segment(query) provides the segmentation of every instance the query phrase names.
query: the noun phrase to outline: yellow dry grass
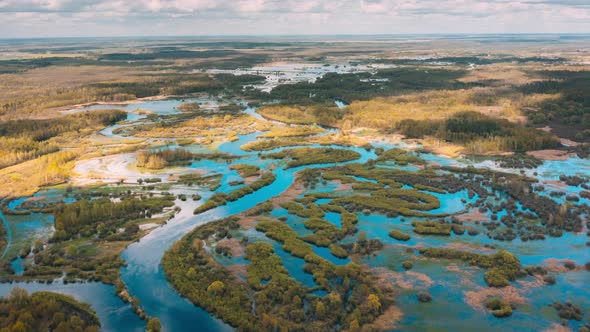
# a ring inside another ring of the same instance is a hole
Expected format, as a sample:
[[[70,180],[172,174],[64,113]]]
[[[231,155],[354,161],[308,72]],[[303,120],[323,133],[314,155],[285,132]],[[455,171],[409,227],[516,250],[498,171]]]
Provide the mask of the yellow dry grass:
[[[195,118],[170,127],[158,127],[145,131],[138,131],[134,136],[141,137],[181,138],[198,137],[205,137],[223,135],[231,139],[237,134],[243,134],[255,132],[255,126],[256,119],[248,115],[233,116],[229,115],[223,115],[207,117],[199,116]]]
[[[0,170],[0,198],[29,196],[33,194],[43,186],[59,184],[66,181],[74,166],[74,161],[83,152],[80,150],[71,150],[67,151],[62,151],[51,154]]]
[[[521,85],[540,80],[539,78],[524,71],[522,65],[500,64],[493,64],[491,65],[479,66],[475,69],[469,71],[467,75],[458,80],[465,83],[472,83],[480,81],[496,81],[498,85]]]
[[[318,107],[314,106],[305,107],[307,106],[288,106],[272,105],[270,106],[265,106],[257,110],[257,112],[267,119],[286,123],[301,124],[313,124],[317,122],[317,118],[313,115],[314,111]]]
[[[21,73],[0,75],[0,100],[36,95],[56,89],[63,89],[75,87],[85,84],[89,84],[106,81],[113,82],[126,81],[132,79],[138,79],[142,71],[132,67],[118,67],[100,66],[60,67],[52,66],[43,68],[34,69]]]
[[[74,105],[100,101],[96,99],[95,89],[88,85],[104,82],[108,83],[145,81],[147,76],[143,75],[149,72],[144,68],[139,67],[91,66],[50,66],[13,74],[0,74],[0,105],[16,105],[16,111],[8,111],[0,115],[0,120],[16,118],[46,118],[60,116],[57,108]],[[122,95],[120,100],[134,99],[129,95]],[[160,71],[161,75],[167,71]]]
[[[362,147],[371,147],[370,143],[366,140],[360,137],[351,135],[335,134],[327,135],[314,137],[309,142],[314,143],[325,145],[331,145],[329,144],[345,146]]]
[[[449,117],[456,113],[464,111],[477,111],[477,106],[469,102],[470,94],[466,91],[463,90],[459,91],[439,91],[385,98],[377,98],[367,101],[356,101],[348,106],[349,113],[345,116],[341,126],[345,129],[360,127],[378,128],[385,129],[395,128],[399,122],[407,119],[420,120],[441,120]]]
[[[435,91],[385,98],[377,98],[367,101],[356,101],[347,107],[348,112],[340,123],[341,127],[346,130],[362,127],[384,129],[394,129],[402,120],[444,120],[459,112],[468,111],[473,111],[497,118],[502,118],[515,122],[526,123],[526,117],[521,110],[528,108],[532,108],[544,101],[559,98],[559,95],[541,94],[524,95],[520,93],[506,93],[490,88],[475,88],[469,90]],[[487,98],[492,102],[485,106],[475,101]]]
[[[423,146],[426,150],[435,154],[451,158],[458,158],[465,151],[465,147],[455,144],[450,143],[431,137],[427,137],[420,141]]]
[[[295,127],[275,126],[265,133],[259,136],[264,138],[283,137],[290,137],[307,136],[320,134],[325,132],[325,129],[317,126],[305,126]]]

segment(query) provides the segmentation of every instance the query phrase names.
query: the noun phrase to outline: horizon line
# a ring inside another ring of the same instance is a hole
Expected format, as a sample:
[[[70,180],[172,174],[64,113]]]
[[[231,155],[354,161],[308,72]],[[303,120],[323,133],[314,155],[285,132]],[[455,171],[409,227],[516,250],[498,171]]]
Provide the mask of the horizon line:
[[[232,38],[261,37],[265,38],[272,37],[339,37],[393,37],[416,36],[441,37],[448,36],[462,36],[466,37],[471,36],[475,37],[484,36],[590,36],[590,32],[579,33],[565,32],[534,32],[496,33],[434,33],[394,33],[372,34],[349,34],[345,33],[341,34],[230,34],[208,35],[128,35],[106,36],[52,36],[34,37],[30,36],[22,37],[0,37],[0,40],[32,40],[55,39],[89,39],[112,38]]]

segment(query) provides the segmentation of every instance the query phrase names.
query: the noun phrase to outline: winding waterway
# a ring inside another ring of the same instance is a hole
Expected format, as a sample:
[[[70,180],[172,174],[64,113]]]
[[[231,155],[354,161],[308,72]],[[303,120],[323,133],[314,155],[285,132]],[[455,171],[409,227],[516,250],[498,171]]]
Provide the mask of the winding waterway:
[[[200,193],[203,197],[201,203],[177,200],[176,204],[182,211],[166,224],[156,229],[136,243],[131,244],[122,254],[127,265],[121,272],[130,294],[138,299],[148,315],[160,318],[164,331],[219,331],[232,330],[229,326],[180,296],[167,281],[160,264],[164,252],[174,243],[197,226],[243,212],[284,192],[293,184],[296,173],[302,169],[330,166],[334,164],[307,166],[285,170],[276,162],[261,160],[256,154],[243,151],[240,146],[255,139],[260,133],[240,136],[238,141],[222,144],[217,150],[243,157],[233,163],[258,165],[269,170],[273,163],[276,181],[267,187],[228,204],[195,216],[192,211],[214,193],[205,190]],[[132,311],[129,305],[122,302],[115,294],[113,287],[96,283],[66,284],[59,281],[52,284],[24,283],[17,284],[31,291],[46,290],[69,294],[83,301],[91,303],[93,308],[98,313],[104,331],[142,331],[146,325]],[[434,307],[426,312],[402,295],[399,301],[411,312],[401,324],[414,329],[428,328],[422,324],[426,314],[434,315],[439,323],[448,312],[448,305],[457,305],[457,315],[468,321],[466,326],[475,326],[483,320],[493,326],[496,321],[487,314],[475,314],[462,305],[462,296],[448,292],[460,292],[457,286],[461,281],[442,268],[424,264],[416,268],[434,275],[449,274],[445,279],[449,286],[436,285],[430,289],[434,296],[448,298],[446,307]],[[519,256],[524,264],[538,264],[548,257],[573,259],[582,265],[590,258],[587,251],[578,249],[585,241],[583,236],[568,235],[561,238],[540,242],[524,244],[518,240],[502,245]],[[545,163],[539,170],[539,177],[546,180],[553,180],[563,173],[590,173],[590,161],[577,158],[569,161]],[[383,216],[363,216],[359,222],[359,229],[366,231],[369,236],[387,240],[388,225],[393,221]],[[205,160],[192,163],[190,168],[220,173],[224,176],[222,185],[217,191],[227,192],[232,189],[226,183],[236,172],[228,170],[231,164]],[[462,192],[455,195],[440,195],[441,208],[432,213],[454,213],[464,208],[466,193]],[[148,101],[139,107],[163,114],[171,114],[182,101]],[[550,289],[552,293],[572,293],[583,281],[584,275],[572,274],[556,288]],[[369,264],[377,266],[398,264],[393,255],[381,254],[369,260]],[[363,163],[376,157],[374,150],[340,146],[336,148],[356,151],[361,155],[361,159],[353,161]],[[464,165],[466,163],[422,153],[421,158],[444,165]],[[452,237],[451,241],[456,241],[467,245],[490,242],[483,236],[469,238]],[[513,319],[516,328],[523,325],[536,326],[530,315],[518,314]],[[444,245],[439,239],[415,237],[408,244]],[[0,284],[0,295],[6,296],[16,284]],[[0,218],[7,225],[9,245],[12,239],[9,223],[0,210]],[[114,137],[113,130],[120,127],[116,125],[102,131],[103,135]],[[460,319],[441,327],[452,329],[457,327]],[[262,118],[249,106],[244,112],[256,117]],[[139,121],[143,118],[130,113],[129,122]],[[590,291],[585,287],[580,296],[590,298]],[[175,194],[184,192],[182,188],[170,189]],[[567,168],[573,164],[577,166],[578,171]],[[125,110],[131,111],[135,108],[126,105]],[[528,308],[532,312],[538,312],[538,308]],[[491,166],[484,162],[477,166]],[[338,223],[333,215],[330,221]],[[8,251],[8,246],[2,255]]]
[[[206,212],[196,216],[191,213],[200,203],[176,201],[176,204],[183,210],[165,225],[156,229],[136,243],[129,246],[122,255],[127,264],[122,270],[122,278],[128,287],[131,296],[137,297],[148,315],[157,317],[161,320],[164,331],[193,331],[198,326],[199,331],[209,331],[232,330],[230,327],[180,296],[167,281],[160,265],[161,258],[168,248],[196,226],[243,212],[271,198],[279,195],[291,186],[295,178],[295,173],[304,168],[332,166],[334,164],[323,164],[284,170],[278,167],[274,172],[278,178],[273,184],[227,205]],[[20,283],[0,285],[0,295],[6,295],[12,287],[19,285],[31,291],[46,290],[70,294],[83,301],[91,303],[103,323],[103,329],[107,331],[138,331],[145,328],[142,321],[128,317],[129,305],[125,304],[116,296],[112,287],[98,284],[74,284],[64,285],[58,282],[54,284]],[[241,136],[238,141],[224,144],[219,147],[219,152],[226,152],[245,157],[234,163],[249,163],[268,167],[270,163],[257,158],[257,153],[249,153],[240,149],[241,145],[254,140],[259,133]],[[182,101],[153,101],[131,107],[127,106],[122,109],[130,111],[140,108],[148,109],[163,114],[171,114],[170,108],[175,109]],[[229,170],[229,164],[205,160],[193,163],[192,168],[219,172],[226,176],[234,171]],[[353,162],[363,162],[376,157],[374,152],[359,148],[345,148],[358,152],[363,157]],[[112,131],[122,125],[114,125],[100,132],[105,136],[116,137]],[[129,123],[143,119],[130,112]],[[224,178],[223,185],[217,191],[226,191],[230,188]],[[251,108],[247,108],[245,112],[254,116],[261,117]],[[203,201],[214,193],[206,191],[199,193],[204,197]],[[101,107],[91,106],[85,110],[99,109]],[[270,152],[283,150],[277,149]]]
[[[6,230],[7,234],[7,239],[6,246],[2,252],[0,256],[0,259],[3,259],[6,255],[9,249],[12,242],[12,233],[11,228],[8,222],[2,212],[1,210],[0,212],[0,218]]]

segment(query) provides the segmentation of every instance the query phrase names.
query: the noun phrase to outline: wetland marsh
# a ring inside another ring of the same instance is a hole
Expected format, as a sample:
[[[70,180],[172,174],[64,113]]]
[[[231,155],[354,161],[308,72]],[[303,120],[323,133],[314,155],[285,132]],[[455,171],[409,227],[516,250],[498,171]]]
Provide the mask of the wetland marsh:
[[[124,102],[112,100],[73,102],[50,109],[64,125],[43,129],[43,119],[16,119],[0,128],[3,134],[0,149],[12,153],[0,173],[3,186],[0,232],[0,295],[7,296],[17,285],[31,292],[48,291],[70,295],[90,304],[105,331],[141,331],[156,318],[164,331],[201,331],[344,330],[430,330],[587,331],[590,318],[590,164],[586,134],[580,127],[574,144],[565,144],[559,129],[562,100],[586,88],[563,79],[559,98],[554,90],[536,82],[542,77],[564,77],[564,62],[555,63],[552,57],[524,61],[526,53],[506,64],[499,53],[492,64],[450,58],[428,63],[418,56],[408,64],[387,44],[379,45],[381,57],[337,56],[311,60],[294,45],[287,60],[275,63],[251,63],[234,68],[179,68],[166,83],[189,81],[168,97],[161,86],[153,98]],[[491,74],[502,64],[531,80],[515,85]],[[24,138],[11,132],[13,127],[34,135],[22,147],[31,153],[21,154],[8,144]],[[112,93],[152,88],[135,81],[108,87]],[[586,67],[576,63],[576,83],[587,82]],[[569,106],[585,110],[587,100],[571,98]],[[554,149],[568,157],[539,159]],[[546,118],[526,114],[533,107]],[[158,86],[166,80],[158,78],[151,83]]]

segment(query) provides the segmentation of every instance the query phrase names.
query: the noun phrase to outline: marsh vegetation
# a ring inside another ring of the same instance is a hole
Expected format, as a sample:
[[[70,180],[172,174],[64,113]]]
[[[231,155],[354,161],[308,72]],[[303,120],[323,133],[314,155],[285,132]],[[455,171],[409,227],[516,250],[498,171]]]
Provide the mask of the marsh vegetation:
[[[7,331],[73,331],[94,332],[100,330],[100,323],[97,316],[88,304],[78,302],[73,298],[68,296],[47,292],[37,292],[29,295],[27,291],[16,286],[11,292],[7,298],[0,298],[0,312],[4,313],[0,319],[0,329]]]
[[[560,318],[569,328],[583,330],[587,288],[580,285],[588,269],[586,255],[590,189],[587,173],[587,68],[571,53],[539,57],[536,44],[516,55],[514,46],[496,49],[475,41],[469,46],[482,51],[438,57],[412,43],[385,43],[302,43],[181,41],[169,45],[137,42],[144,46],[134,51],[123,45],[108,50],[100,46],[70,57],[30,50],[30,57],[0,61],[0,192],[2,212],[10,228],[0,224],[0,252],[7,247],[7,255],[0,260],[0,277],[3,282],[40,282],[39,287],[94,281],[108,284],[144,320],[148,331],[187,329],[186,322],[203,321],[208,328],[220,324],[210,314],[240,331],[298,330],[302,331],[424,329],[444,320],[451,329],[458,321],[476,330],[496,318],[508,317],[515,328],[544,328]],[[98,321],[68,299],[43,293],[21,294],[17,304],[13,295],[0,304],[7,308],[0,327],[36,330],[96,330]],[[575,288],[580,304],[554,302],[558,316],[545,314],[556,293],[571,294]],[[451,307],[471,316],[465,320],[442,308]],[[48,308],[31,319],[24,311],[36,312]],[[51,310],[64,309],[69,319]],[[174,321],[167,313],[176,307]],[[169,285],[159,271],[160,262]],[[542,48],[545,55],[556,48]],[[439,155],[462,157],[453,160]]]

